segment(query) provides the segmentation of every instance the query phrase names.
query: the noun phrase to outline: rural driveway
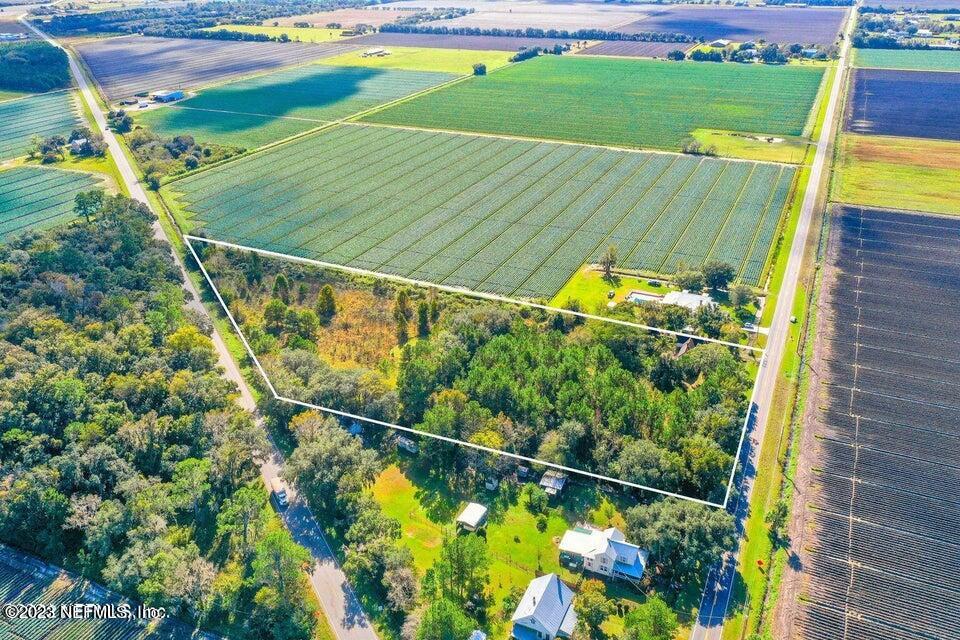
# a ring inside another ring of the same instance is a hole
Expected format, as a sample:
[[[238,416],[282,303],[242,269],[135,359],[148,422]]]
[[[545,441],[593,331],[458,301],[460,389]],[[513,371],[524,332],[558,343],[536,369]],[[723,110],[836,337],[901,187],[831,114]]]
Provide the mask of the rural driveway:
[[[710,570],[701,599],[697,621],[691,632],[691,640],[720,640],[736,577],[740,541],[747,516],[755,478],[760,449],[769,415],[789,332],[791,316],[812,217],[818,201],[835,129],[836,114],[841,98],[850,49],[850,38],[856,18],[856,6],[849,15],[837,65],[837,72],[829,95],[823,128],[819,138],[807,185],[780,292],[769,331],[769,338],[762,367],[758,374],[755,412],[751,419],[751,438],[747,440],[742,454],[744,467],[740,486],[731,510],[735,518],[738,536],[735,549],[725,555],[718,564]]]
[[[361,607],[310,509],[291,484],[290,489],[290,506],[280,515],[295,541],[309,550],[313,559],[313,565],[308,573],[311,585],[338,640],[379,640]],[[115,135],[108,127],[104,115],[82,70],[71,52],[67,51],[70,66],[84,100],[90,109],[132,198],[151,206],[146,193]],[[219,361],[227,377],[236,384],[240,394],[236,401],[242,407],[257,416],[256,403],[248,385],[218,331],[214,328],[211,336]],[[271,449],[266,459],[259,461],[261,477],[268,488],[271,480],[280,475],[284,458],[271,441]],[[198,291],[179,256],[173,251],[173,255],[181,271],[184,289],[190,294],[188,306],[203,315],[209,317]],[[59,47],[57,42],[36,28],[21,15],[21,22],[49,43]],[[172,246],[157,218],[154,224],[154,234]],[[263,425],[262,418],[257,417],[258,424]]]

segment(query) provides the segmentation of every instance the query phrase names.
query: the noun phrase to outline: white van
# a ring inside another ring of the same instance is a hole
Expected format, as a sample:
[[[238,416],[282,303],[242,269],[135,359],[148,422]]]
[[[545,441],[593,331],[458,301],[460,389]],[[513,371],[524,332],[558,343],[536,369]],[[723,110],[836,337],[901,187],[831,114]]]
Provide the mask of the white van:
[[[270,482],[271,496],[279,509],[285,509],[288,505],[286,486],[281,477],[274,477]]]

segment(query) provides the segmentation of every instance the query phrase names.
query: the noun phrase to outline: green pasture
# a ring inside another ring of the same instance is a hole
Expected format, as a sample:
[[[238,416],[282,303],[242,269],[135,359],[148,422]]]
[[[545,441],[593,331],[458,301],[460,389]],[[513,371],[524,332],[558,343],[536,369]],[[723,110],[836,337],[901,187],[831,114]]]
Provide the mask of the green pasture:
[[[249,149],[261,146],[423,90],[452,79],[452,74],[312,64],[229,83],[202,91],[196,96],[171,105],[157,108],[136,115],[137,122],[164,136],[190,134],[200,141],[238,146]]]
[[[19,167],[0,172],[0,242],[5,242],[25,232],[45,230],[75,219],[73,210],[74,198],[77,193],[97,187],[101,183],[88,174],[79,172],[35,167]]]
[[[697,129],[755,132],[773,135],[801,136],[818,92],[824,69],[812,67],[687,63],[651,60],[547,55],[480,76],[364,116],[366,121],[449,130],[460,130],[631,147],[652,147],[676,150]]]
[[[862,68],[899,69],[907,70],[960,72],[960,51],[946,50],[863,49],[855,49],[854,66]]]
[[[585,146],[383,127],[340,125],[170,183],[163,189],[168,201],[190,226],[220,240],[448,285],[529,298],[552,298],[584,263],[596,261],[611,243],[617,246],[621,268],[654,273],[670,273],[715,259],[733,264],[744,282],[757,284],[794,178],[793,167],[681,155],[624,151]],[[308,164],[291,160],[309,157]]]

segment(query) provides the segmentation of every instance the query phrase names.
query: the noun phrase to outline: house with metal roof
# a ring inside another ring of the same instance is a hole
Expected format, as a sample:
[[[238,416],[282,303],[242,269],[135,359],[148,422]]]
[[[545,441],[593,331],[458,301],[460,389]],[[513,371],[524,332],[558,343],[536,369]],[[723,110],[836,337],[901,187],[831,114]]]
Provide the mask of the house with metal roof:
[[[557,575],[552,573],[537,578],[531,581],[511,619],[513,624],[511,637],[517,640],[553,640],[557,638],[569,638],[573,633],[577,620],[576,613],[573,604],[574,592],[560,580]]]
[[[574,567],[580,565],[585,570],[615,579],[625,580],[638,585],[642,577],[650,553],[627,541],[624,535],[619,529],[613,527],[602,529],[579,523],[576,528],[566,531],[559,545],[561,562]]]

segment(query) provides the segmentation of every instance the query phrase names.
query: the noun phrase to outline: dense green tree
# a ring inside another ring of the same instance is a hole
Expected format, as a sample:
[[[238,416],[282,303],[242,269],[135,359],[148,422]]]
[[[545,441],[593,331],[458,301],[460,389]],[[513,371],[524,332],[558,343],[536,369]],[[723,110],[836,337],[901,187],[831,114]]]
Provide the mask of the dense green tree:
[[[336,301],[333,287],[329,284],[324,284],[320,290],[316,306],[316,312],[322,324],[326,324],[330,322],[336,313]]]
[[[94,215],[99,212],[103,204],[105,190],[99,189],[95,189],[88,191],[77,193],[74,200],[74,213],[79,217],[83,217],[88,224]]]
[[[736,276],[736,270],[730,264],[716,260],[709,260],[703,264],[701,270],[703,274],[706,286],[715,289],[724,289]]]
[[[600,632],[600,627],[609,617],[615,613],[615,603],[607,597],[605,584],[598,580],[591,579],[583,582],[580,586],[574,603],[579,623],[584,624],[591,638],[596,637]]]
[[[426,301],[421,301],[417,307],[417,337],[424,338],[430,335],[429,305]]]
[[[638,505],[626,511],[627,537],[633,542],[650,551],[652,564],[656,567],[655,577],[658,581],[670,585],[700,579],[703,571],[727,550],[732,547],[734,536],[733,517],[727,512],[687,501],[668,499],[663,499],[648,505]]]
[[[448,600],[460,607],[471,610],[483,610],[489,578],[490,561],[488,556],[485,542],[481,537],[473,535],[445,537],[442,544],[439,556],[430,573],[425,579],[424,592],[429,597],[438,597]]]
[[[317,436],[299,445],[288,459],[286,471],[321,513],[333,513],[338,509],[342,510],[352,500],[357,499],[362,491],[371,484],[379,471],[379,465],[375,452],[364,448],[359,440],[351,436],[342,428],[328,424],[322,426]]]
[[[654,595],[649,597],[645,602],[628,613],[624,622],[625,631],[624,640],[673,640],[679,628],[679,623],[677,615],[660,597]]]
[[[421,617],[419,626],[416,633],[416,640],[459,640],[469,636],[474,627],[474,623],[461,608],[454,603],[444,598],[440,598],[431,601]]]

